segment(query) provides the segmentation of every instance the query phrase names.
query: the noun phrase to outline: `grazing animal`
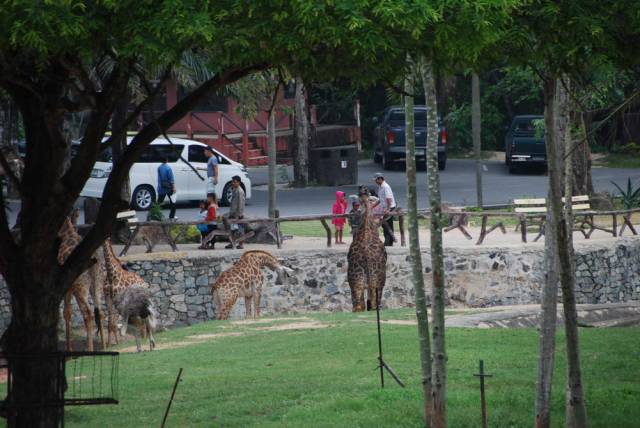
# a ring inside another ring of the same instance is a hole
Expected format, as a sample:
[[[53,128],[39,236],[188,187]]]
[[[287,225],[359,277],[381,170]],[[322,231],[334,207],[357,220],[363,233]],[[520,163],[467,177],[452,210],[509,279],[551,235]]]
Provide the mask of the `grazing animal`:
[[[263,279],[262,268],[266,267],[276,272],[278,276],[278,281],[284,280],[294,271],[283,265],[272,255],[265,251],[252,250],[246,251],[232,267],[221,274],[211,286],[211,290],[215,303],[216,319],[221,320],[228,319],[231,310],[239,296],[245,297],[246,318],[251,316],[260,317],[260,302]],[[252,303],[255,311],[252,313]]]
[[[71,350],[70,336],[72,311],[71,300],[74,296],[82,314],[85,326],[87,342],[87,349],[90,353],[94,350],[93,341],[93,331],[94,313],[103,350],[106,345],[102,324],[101,296],[103,291],[104,275],[101,264],[102,252],[99,248],[93,256],[98,260],[91,267],[77,278],[65,295],[63,314],[65,322],[66,350]],[[75,225],[78,215],[77,209],[66,219],[57,235],[61,241],[58,252],[58,264],[63,264],[82,239],[76,230]],[[88,298],[90,293],[92,298],[95,311],[91,311]]]
[[[113,307],[115,299],[128,288],[134,285],[138,285],[144,288],[149,288],[149,286],[141,276],[133,272],[127,271],[122,265],[120,261],[115,254],[109,238],[103,244],[103,249],[105,264],[105,269],[107,277],[107,282],[105,286],[105,294],[107,302],[108,314],[108,334],[107,341],[110,345],[112,333],[117,345],[118,341],[116,323],[116,314]]]
[[[372,205],[377,199],[370,196],[370,190],[365,186],[361,186],[359,192],[359,198],[364,211],[361,225],[355,234],[347,255],[348,263],[348,269],[347,276],[352,298],[353,312],[375,309],[380,301],[386,280],[386,269],[387,255],[384,243],[380,240],[378,230],[379,223],[372,215]],[[368,290],[368,299],[365,306],[364,290]]]
[[[141,352],[141,343],[140,336],[148,336],[149,340],[149,350],[153,351],[155,344],[155,340],[153,336],[156,326],[157,314],[150,289],[141,284],[135,284],[126,288],[114,298],[114,304],[123,320],[121,331],[122,336],[126,335],[128,324],[135,327],[135,333],[137,351]]]

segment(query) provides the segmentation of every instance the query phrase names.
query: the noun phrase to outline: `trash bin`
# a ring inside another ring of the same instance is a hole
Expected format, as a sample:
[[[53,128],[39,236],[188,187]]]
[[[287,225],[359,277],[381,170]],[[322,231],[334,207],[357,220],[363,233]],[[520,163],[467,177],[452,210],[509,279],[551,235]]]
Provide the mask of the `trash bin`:
[[[309,161],[310,165],[310,179],[319,185],[334,186],[356,184],[357,180],[358,170],[357,161],[358,157],[357,144],[349,144],[340,146],[311,148]]]

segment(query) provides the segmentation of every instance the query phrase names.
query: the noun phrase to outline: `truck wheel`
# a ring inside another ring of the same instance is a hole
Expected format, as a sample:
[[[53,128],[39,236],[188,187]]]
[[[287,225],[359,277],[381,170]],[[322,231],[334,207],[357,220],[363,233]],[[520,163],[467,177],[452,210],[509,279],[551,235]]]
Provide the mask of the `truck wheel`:
[[[382,165],[384,170],[392,170],[394,165],[392,158],[388,155],[383,152],[382,157]]]

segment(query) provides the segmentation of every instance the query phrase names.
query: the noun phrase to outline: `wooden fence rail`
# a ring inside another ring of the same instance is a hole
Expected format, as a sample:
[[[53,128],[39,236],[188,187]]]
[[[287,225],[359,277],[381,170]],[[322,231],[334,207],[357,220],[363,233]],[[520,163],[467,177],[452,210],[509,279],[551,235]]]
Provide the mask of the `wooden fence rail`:
[[[520,229],[523,243],[527,243],[527,221],[540,218],[540,214],[517,213],[509,211],[486,211],[447,210],[442,213],[449,221],[449,225],[443,231],[448,232],[457,229],[469,240],[473,239],[466,226],[470,218],[481,218],[480,232],[476,245],[480,245],[492,231],[499,230],[506,235],[506,229],[503,221],[504,217],[516,219]],[[611,233],[613,237],[622,236],[623,232],[628,228],[634,236],[639,234],[631,221],[631,215],[640,212],[640,208],[628,209],[630,210],[582,211],[574,214],[574,218],[581,218],[580,227],[573,230],[580,231],[587,240],[596,229]],[[223,227],[228,228],[230,224],[272,223],[279,236],[279,224],[287,222],[319,221],[325,230],[327,239],[327,247],[332,247],[332,230],[328,221],[334,218],[350,218],[350,214],[337,215],[329,214],[322,215],[314,215],[294,216],[271,218],[267,217],[236,219],[225,219]],[[177,226],[190,226],[200,224],[211,224],[200,221],[143,221],[135,223],[134,237],[142,226],[159,227],[166,231],[168,227]],[[404,217],[407,213],[401,210],[387,215],[398,218],[401,246],[406,246]],[[600,226],[594,222],[596,217],[611,216],[612,220],[611,229]],[[430,210],[418,210],[417,217],[421,219],[427,219],[431,217]],[[173,249],[177,252],[177,246],[169,234],[165,233]],[[499,218],[497,223],[489,225],[489,220],[493,218]],[[93,225],[79,225],[79,229],[89,228]],[[622,226],[618,229],[618,218],[622,218]],[[277,246],[281,249],[281,239],[276,239]]]

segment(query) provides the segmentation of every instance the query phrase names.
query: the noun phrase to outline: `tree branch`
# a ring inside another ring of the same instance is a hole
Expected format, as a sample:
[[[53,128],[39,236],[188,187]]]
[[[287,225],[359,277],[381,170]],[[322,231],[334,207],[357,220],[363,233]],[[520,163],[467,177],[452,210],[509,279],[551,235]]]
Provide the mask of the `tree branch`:
[[[13,171],[2,150],[0,150],[0,165],[9,179],[18,190],[21,197],[23,195],[21,181]]]
[[[77,277],[86,263],[78,263],[88,261],[87,254],[92,254],[104,241],[110,234],[117,213],[120,209],[120,190],[124,181],[128,175],[130,168],[145,148],[164,131],[168,129],[195,107],[200,100],[209,93],[254,72],[267,69],[270,64],[262,63],[227,70],[218,74],[201,85],[180,101],[172,108],[161,115],[156,122],[145,126],[133,139],[122,154],[118,163],[114,168],[109,177],[103,193],[102,203],[95,223],[81,242],[70,255],[64,265],[64,280],[71,280]]]

